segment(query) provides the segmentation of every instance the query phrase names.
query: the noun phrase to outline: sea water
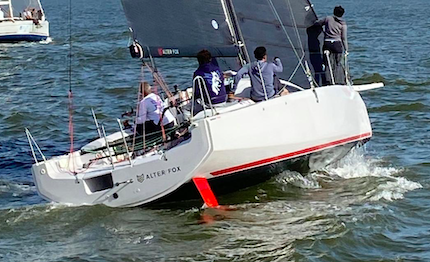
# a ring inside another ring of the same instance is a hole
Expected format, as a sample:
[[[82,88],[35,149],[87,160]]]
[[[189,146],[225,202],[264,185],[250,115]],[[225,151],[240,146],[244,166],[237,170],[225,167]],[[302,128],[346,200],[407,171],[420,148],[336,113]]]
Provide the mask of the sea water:
[[[329,15],[335,5],[341,4],[346,9],[350,50],[349,62],[354,83],[385,82],[385,88],[363,92],[362,96],[368,108],[374,135],[364,147],[355,149],[339,162],[320,170],[307,174],[286,171],[261,184],[218,198],[224,208],[219,210],[202,209],[198,206],[175,205],[161,208],[110,208],[103,206],[73,206],[50,203],[38,196],[30,171],[33,161],[23,128],[28,127],[47,156],[62,154],[69,150],[68,116],[68,59],[69,46],[67,1],[44,0],[43,4],[50,23],[51,39],[42,43],[0,44],[0,261],[426,261],[430,260],[430,195],[428,175],[430,171],[430,57],[428,46],[430,39],[428,14],[430,7],[426,0],[409,1],[352,1],[314,0],[314,6],[319,16]],[[140,64],[128,55],[128,27],[119,0],[77,0],[73,2],[72,37],[72,83],[76,148],[97,136],[91,117],[92,107],[109,132],[117,130],[116,118],[136,103],[138,81],[149,77],[148,73],[141,74]],[[192,74],[198,63],[194,59],[157,60],[160,71],[170,85],[190,86]]]

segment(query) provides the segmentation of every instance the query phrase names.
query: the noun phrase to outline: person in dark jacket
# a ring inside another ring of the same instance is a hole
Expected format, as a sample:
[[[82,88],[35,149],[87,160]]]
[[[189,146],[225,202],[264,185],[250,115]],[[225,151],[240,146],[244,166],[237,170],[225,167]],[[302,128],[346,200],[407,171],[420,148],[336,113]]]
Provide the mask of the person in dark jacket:
[[[334,81],[335,82],[331,84],[345,84],[345,77],[344,70],[342,64],[342,57],[343,53],[348,54],[347,30],[347,26],[345,21],[342,17],[345,11],[341,6],[336,6],[333,12],[334,16],[328,16],[324,18],[317,21],[316,24],[324,27],[324,43],[323,47],[324,53],[324,61],[326,74],[326,78],[330,83]]]
[[[212,105],[217,106],[225,103],[227,98],[226,91],[224,84],[223,74],[217,63],[216,59],[212,57],[211,53],[207,50],[201,50],[197,55],[199,65],[198,69],[194,72],[193,81],[195,81],[195,88],[193,96],[194,97],[195,107],[194,114],[198,113],[199,111],[203,110],[203,102],[208,108],[209,104],[209,98]],[[199,81],[195,78],[199,76],[204,79],[204,85],[201,83],[202,90],[199,87]],[[196,101],[200,100],[200,103]]]

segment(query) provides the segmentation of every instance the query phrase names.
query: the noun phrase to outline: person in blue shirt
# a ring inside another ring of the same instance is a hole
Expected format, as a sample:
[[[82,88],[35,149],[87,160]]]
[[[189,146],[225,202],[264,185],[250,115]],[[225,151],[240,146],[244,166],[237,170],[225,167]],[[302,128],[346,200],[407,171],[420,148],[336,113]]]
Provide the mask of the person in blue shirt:
[[[207,96],[207,92],[209,95],[210,101],[212,105],[216,106],[225,103],[227,98],[226,91],[224,84],[223,74],[217,63],[216,59],[212,57],[211,53],[207,50],[201,50],[197,55],[197,59],[199,63],[198,69],[194,72],[193,81],[197,81],[194,79],[198,76],[201,76],[204,80],[205,85],[202,85],[202,90],[203,94],[201,94],[198,80],[195,84],[195,88],[193,96],[195,102],[199,99],[202,101],[199,103],[195,103],[196,107],[195,114],[203,109],[202,105],[203,101],[209,107],[209,100]]]
[[[256,102],[264,101],[273,97],[276,93],[274,85],[274,79],[275,73],[283,71],[283,67],[282,63],[280,59],[275,57],[274,62],[267,62],[267,52],[265,47],[261,46],[254,49],[254,54],[257,61],[247,64],[240,69],[235,77],[235,82],[233,90],[236,90],[237,85],[244,74],[248,74],[250,78],[251,84],[251,99]]]

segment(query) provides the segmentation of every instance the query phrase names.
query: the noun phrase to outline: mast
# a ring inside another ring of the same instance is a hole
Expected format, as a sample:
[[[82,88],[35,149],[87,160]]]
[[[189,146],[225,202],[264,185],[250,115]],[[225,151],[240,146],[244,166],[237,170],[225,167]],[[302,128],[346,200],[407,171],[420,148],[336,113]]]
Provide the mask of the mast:
[[[9,9],[10,15],[9,13],[10,17],[11,18],[13,19],[14,15],[13,15],[12,0],[9,0]]]
[[[242,65],[251,62],[248,52],[246,48],[242,33],[239,26],[238,25],[236,13],[235,13],[233,4],[231,0],[221,0],[221,2],[232,37],[233,37],[234,43],[239,49],[239,57],[241,61]]]

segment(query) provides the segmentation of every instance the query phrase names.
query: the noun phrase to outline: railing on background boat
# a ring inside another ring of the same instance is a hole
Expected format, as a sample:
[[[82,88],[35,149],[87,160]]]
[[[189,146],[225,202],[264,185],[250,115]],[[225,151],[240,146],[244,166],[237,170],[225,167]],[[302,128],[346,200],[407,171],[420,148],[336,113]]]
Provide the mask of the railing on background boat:
[[[30,132],[26,127],[25,130],[26,134],[32,153],[33,157],[36,163],[38,164],[39,162],[36,156],[36,153],[34,149],[33,144],[37,149],[43,160],[43,162],[46,162],[46,158],[42,152],[40,148],[34,139]]]

